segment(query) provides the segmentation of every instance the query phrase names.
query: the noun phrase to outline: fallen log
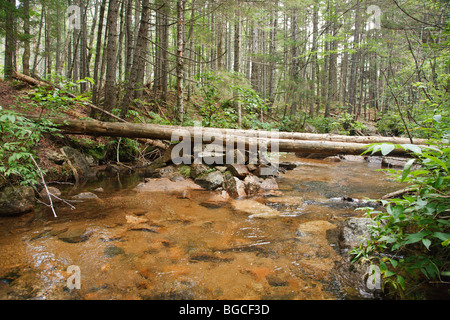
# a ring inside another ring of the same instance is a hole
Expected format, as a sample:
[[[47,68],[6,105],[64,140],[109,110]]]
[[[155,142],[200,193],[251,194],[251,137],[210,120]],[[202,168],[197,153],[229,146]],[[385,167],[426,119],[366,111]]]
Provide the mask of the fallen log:
[[[292,140],[267,137],[262,138],[241,136],[211,132],[206,132],[202,129],[178,127],[162,126],[150,124],[125,123],[77,120],[53,118],[52,121],[63,133],[70,134],[81,134],[97,136],[103,136],[168,140],[173,142],[182,141],[189,138],[191,142],[199,141],[203,144],[213,143],[225,146],[244,146],[248,150],[251,146],[259,149],[257,150],[267,149],[268,151],[318,153],[323,153],[335,155],[340,154],[359,155],[366,151],[367,145],[359,143],[328,141]],[[409,155],[404,149],[396,148],[389,155],[391,156],[408,157]]]
[[[34,78],[20,73],[16,71],[12,71],[12,75],[11,76],[16,79],[27,83],[36,86],[48,87],[52,87],[54,86],[50,84],[39,80]]]
[[[343,142],[367,144],[378,143],[409,144],[411,144],[409,138],[376,136],[350,136],[330,134],[298,133],[300,132],[277,132],[278,137],[279,139],[294,140],[323,141],[328,141]],[[258,137],[270,136],[272,133],[271,131],[255,130],[230,129],[214,128],[202,127],[202,131],[206,134],[218,133],[224,135],[228,135],[259,138]],[[414,144],[423,145],[427,145],[427,140],[423,139],[414,139]],[[181,127],[184,129],[193,132],[194,129],[199,130],[198,128],[190,127]],[[157,125],[161,128],[173,128],[173,126],[161,125]]]

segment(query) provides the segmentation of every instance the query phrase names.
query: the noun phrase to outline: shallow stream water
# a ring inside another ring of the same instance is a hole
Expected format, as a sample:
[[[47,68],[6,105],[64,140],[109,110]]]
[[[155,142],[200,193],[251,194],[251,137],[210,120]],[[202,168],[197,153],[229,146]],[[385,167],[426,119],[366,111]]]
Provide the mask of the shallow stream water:
[[[297,158],[290,154],[286,160],[300,163],[297,168],[278,177],[279,191],[253,199],[281,212],[279,217],[268,219],[251,217],[248,213],[234,209],[229,201],[216,201],[219,192],[192,190],[187,193],[141,192],[134,188],[144,179],[136,175],[104,179],[77,189],[63,188],[63,197],[102,187],[105,191],[96,193],[100,198],[74,203],[76,210],[60,203],[57,208],[57,219],[46,206],[16,218],[1,218],[0,226],[0,299],[290,299],[343,299],[348,297],[333,275],[334,264],[341,259],[336,237],[330,236],[336,228],[337,222],[348,217],[363,214],[350,204],[338,200],[342,197],[363,198],[376,198],[398,189],[398,185],[390,180],[384,172],[375,171],[380,168],[365,162],[344,161],[337,163]],[[78,266],[81,288],[69,289],[67,280],[74,275],[68,271],[69,266]]]

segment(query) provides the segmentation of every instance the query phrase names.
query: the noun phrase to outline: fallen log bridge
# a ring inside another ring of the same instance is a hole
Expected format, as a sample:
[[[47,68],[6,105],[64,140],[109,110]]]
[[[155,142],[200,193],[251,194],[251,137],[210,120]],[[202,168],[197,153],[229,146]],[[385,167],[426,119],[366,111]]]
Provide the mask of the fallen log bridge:
[[[81,134],[85,135],[153,139],[167,140],[172,142],[187,141],[193,143],[212,144],[226,146],[240,147],[245,146],[246,150],[253,148],[275,152],[293,152],[336,155],[340,154],[359,155],[366,151],[368,143],[383,142],[390,142],[389,138],[376,139],[371,137],[364,143],[351,141],[350,137],[334,136],[335,139],[345,138],[346,142],[332,140],[322,141],[318,140],[321,136],[316,137],[310,134],[303,136],[317,140],[284,139],[280,138],[280,134],[276,132],[258,131],[233,130],[206,128],[167,126],[149,124],[106,122],[91,120],[76,120],[56,118],[51,118],[52,122],[65,134]],[[396,148],[390,152],[388,156],[407,157],[411,156],[403,148]],[[394,138],[393,143],[399,143],[398,138]],[[355,137],[357,141],[361,141],[360,137]]]

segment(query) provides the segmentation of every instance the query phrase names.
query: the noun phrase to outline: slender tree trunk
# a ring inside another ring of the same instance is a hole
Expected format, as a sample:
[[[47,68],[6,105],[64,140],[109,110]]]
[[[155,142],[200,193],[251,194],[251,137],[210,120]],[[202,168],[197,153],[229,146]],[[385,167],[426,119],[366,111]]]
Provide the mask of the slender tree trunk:
[[[83,79],[87,77],[87,71],[88,67],[87,62],[87,33],[86,26],[87,22],[86,19],[87,11],[86,0],[79,0],[80,8],[80,15],[81,13],[80,22],[81,20],[80,27],[81,27],[80,34],[80,43],[79,47],[80,55],[80,79]],[[87,89],[87,84],[83,82],[80,85],[80,91],[84,93]]]
[[[276,57],[277,45],[278,18],[278,0],[276,0],[274,4],[275,9],[272,14],[272,28],[271,32],[270,53],[271,60],[270,63],[269,92],[268,93],[270,104],[269,112],[271,112],[275,99],[274,95],[275,87],[276,65],[275,61]]]
[[[52,60],[51,39],[51,29],[50,14],[48,8],[45,13],[45,38],[46,64],[46,73],[47,77],[51,78],[52,68]]]
[[[360,31],[360,0],[357,0],[356,10],[355,15],[355,27],[353,35],[353,49],[357,51],[352,54],[351,65],[350,77],[349,88],[349,104],[347,112],[350,114],[355,113],[356,104],[357,98],[357,79],[358,73],[357,75],[358,66],[360,55],[359,45]]]
[[[6,35],[5,37],[4,74],[5,79],[9,79],[12,77],[12,73],[14,69],[14,59],[16,47],[16,41],[14,24],[15,8],[16,10],[15,4],[15,0],[8,0],[5,5],[7,6],[6,13],[5,29]]]
[[[216,18],[216,29],[215,27],[216,35],[216,52],[217,70],[223,70],[225,65],[224,64],[225,53],[224,50],[224,27],[225,27],[223,19],[222,19],[219,14]]]
[[[101,57],[102,41],[102,36],[104,20],[104,16],[106,4],[106,0],[102,0],[102,2],[100,6],[98,24],[97,37],[96,46],[96,50],[94,64],[94,83],[92,97],[92,101],[94,105],[98,103],[99,92],[100,86],[99,87],[100,79],[99,74],[101,69],[100,64]],[[90,116],[93,117],[95,116],[95,110],[91,108],[91,112]]]
[[[109,0],[108,19],[107,17],[108,25],[108,32],[107,37],[108,41],[106,49],[106,68],[105,91],[105,98],[103,109],[109,112],[115,108],[116,104],[116,61],[117,39],[117,27],[118,5],[118,0]]]
[[[168,89],[169,79],[168,81],[169,71],[169,38],[170,34],[169,23],[169,17],[171,9],[171,4],[169,0],[164,0],[164,5],[162,9],[162,24],[161,28],[162,33],[161,52],[161,76],[160,74],[161,80],[161,98],[163,102],[167,102]]]
[[[235,3],[236,7],[235,11],[236,17],[235,15],[234,34],[234,59],[233,68],[234,72],[239,73],[240,71],[240,62],[241,54],[240,50],[241,46],[241,30],[240,24],[241,24],[238,7],[239,7],[239,0],[236,0]],[[234,103],[234,107],[237,112],[238,116],[238,127],[241,128],[242,126],[242,110],[241,105],[237,99]]]
[[[317,61],[317,52],[316,54],[317,49],[318,27],[318,23],[319,5],[317,0],[315,0],[314,4],[313,13],[313,34],[312,45],[311,52],[312,50],[311,58],[312,56],[311,67],[311,90],[312,98],[310,102],[309,116],[312,117],[314,116],[314,108],[316,101],[316,96],[315,98],[316,90],[316,78],[318,62]]]
[[[56,45],[55,66],[55,71],[56,75],[59,75],[60,73],[62,63],[61,60],[61,32],[62,34],[61,25],[61,21],[57,18],[56,25],[56,34],[57,32],[56,39]],[[56,4],[56,8],[57,16],[59,17],[61,13],[61,9],[59,3]]]
[[[87,54],[87,76],[91,78],[90,65],[91,59],[94,52],[94,42],[96,34],[95,35],[95,30],[97,26],[97,22],[99,9],[99,5],[101,2],[101,0],[95,0],[95,8],[94,15],[89,35],[88,47]]]
[[[188,72],[187,76],[190,80],[192,78],[195,67],[192,62],[193,60],[194,62],[194,38],[193,40],[194,33],[195,19],[194,19],[196,12],[196,7],[195,0],[193,0],[191,4],[191,11],[190,18],[191,16],[188,36],[189,42],[188,46],[189,50],[188,55],[190,61],[188,67]],[[192,87],[192,83],[189,83],[187,87],[187,101],[191,100]]]
[[[184,58],[185,36],[185,20],[184,16],[185,12],[185,0],[178,0],[177,3],[177,54],[176,58],[177,90],[177,103],[178,119],[181,123],[183,120],[185,111],[184,108],[184,89],[183,85],[184,77]]]
[[[238,73],[240,72],[240,57],[241,39],[240,22],[240,18],[238,14],[238,9],[236,9],[235,12],[236,14],[234,28],[234,59],[233,70]],[[239,6],[239,0],[236,0],[236,5]]]
[[[118,80],[119,83],[122,83],[122,79],[126,79],[125,77],[123,78],[123,65],[124,57],[123,59],[124,51],[123,45],[125,34],[124,30],[125,24],[124,12],[125,10],[125,1],[121,1],[118,18],[119,31],[118,36],[117,62],[118,71],[117,69]],[[116,103],[120,104],[120,100]]]
[[[260,76],[260,70],[261,68],[259,56],[259,48],[260,38],[259,36],[261,31],[259,28],[259,26],[252,23],[251,32],[252,36],[251,45],[251,52],[252,56],[251,61],[251,82],[254,90],[260,93],[260,84],[262,80]]]
[[[30,31],[30,0],[23,0],[23,10],[24,20],[23,29],[25,38],[24,43],[24,50],[22,60],[23,73],[27,75],[30,75],[30,59],[31,55],[30,42],[30,36],[31,38]]]
[[[298,104],[296,91],[298,87],[299,75],[299,69],[298,46],[298,9],[292,9],[291,26],[291,36],[292,40],[291,51],[292,60],[291,73],[291,83],[290,87],[291,93],[290,91],[291,99],[291,116],[295,115],[297,111],[297,106]]]
[[[125,69],[125,73],[129,73],[131,71],[133,60],[133,54],[134,46],[132,22],[132,7],[133,3],[131,2],[134,0],[127,0],[126,12],[125,31],[126,38],[125,40],[126,44]]]

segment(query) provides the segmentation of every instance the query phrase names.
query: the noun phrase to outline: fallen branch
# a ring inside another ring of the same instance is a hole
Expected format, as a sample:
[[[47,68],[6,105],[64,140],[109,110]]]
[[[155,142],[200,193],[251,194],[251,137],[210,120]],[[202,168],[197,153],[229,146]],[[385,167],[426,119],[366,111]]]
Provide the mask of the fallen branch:
[[[385,200],[395,198],[397,198],[405,194],[407,194],[416,190],[416,188],[410,187],[408,188],[402,189],[385,195],[380,199]]]
[[[48,196],[51,209],[54,215],[54,217],[57,217],[57,215],[55,211],[51,197],[51,195],[48,189],[47,185],[45,181],[44,176],[40,168],[32,155],[30,153],[30,157],[38,170],[39,173],[41,177],[41,179],[43,183]]]

